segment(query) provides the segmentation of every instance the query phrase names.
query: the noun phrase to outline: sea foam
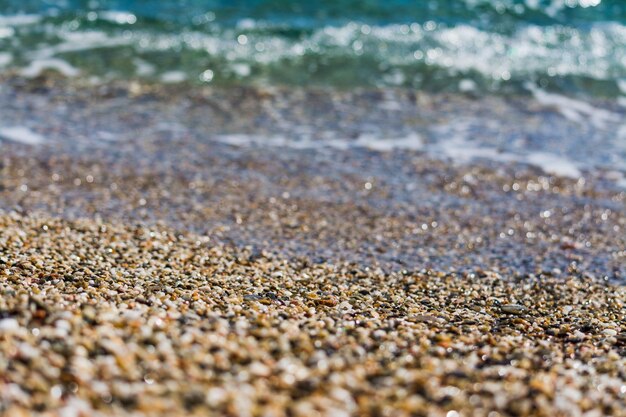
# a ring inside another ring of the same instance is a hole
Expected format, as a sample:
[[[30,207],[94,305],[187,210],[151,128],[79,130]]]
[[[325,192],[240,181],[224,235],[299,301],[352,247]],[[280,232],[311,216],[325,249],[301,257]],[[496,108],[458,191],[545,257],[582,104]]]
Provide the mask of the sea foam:
[[[43,136],[37,133],[26,127],[20,126],[14,126],[12,127],[0,127],[0,139],[10,140],[11,141],[28,145],[38,145],[42,144],[47,141]]]

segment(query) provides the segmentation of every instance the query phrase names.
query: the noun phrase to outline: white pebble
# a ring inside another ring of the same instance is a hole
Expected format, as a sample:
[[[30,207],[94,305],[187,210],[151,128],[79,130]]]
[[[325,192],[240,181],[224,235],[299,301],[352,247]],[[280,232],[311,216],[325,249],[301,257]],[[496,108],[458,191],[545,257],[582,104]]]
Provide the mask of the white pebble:
[[[0,331],[13,331],[17,330],[21,327],[20,326],[17,320],[12,318],[6,318],[8,319],[4,319],[0,320]]]
[[[522,314],[528,310],[525,306],[516,304],[507,304],[501,306],[501,310],[505,313],[510,314],[518,314],[516,315]]]

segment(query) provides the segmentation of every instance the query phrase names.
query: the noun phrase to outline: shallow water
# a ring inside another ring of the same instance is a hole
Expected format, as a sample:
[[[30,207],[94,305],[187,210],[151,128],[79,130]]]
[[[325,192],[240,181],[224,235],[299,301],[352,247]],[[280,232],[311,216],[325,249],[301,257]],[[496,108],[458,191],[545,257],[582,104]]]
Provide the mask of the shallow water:
[[[344,92],[309,89],[270,90],[221,88],[170,88],[165,95],[172,95],[166,106],[161,99],[152,102],[149,94],[134,100],[128,90],[104,87],[105,100],[100,104],[91,99],[88,109],[83,109],[85,97],[56,91],[52,98],[42,94],[25,95],[23,88],[7,85],[1,89],[0,140],[36,145],[46,142],[76,147],[120,147],[130,142],[148,140],[155,135],[224,144],[239,148],[317,151],[322,154],[363,150],[378,152],[420,152],[434,158],[461,164],[481,161],[527,164],[541,169],[547,173],[583,181],[588,175],[602,175],[619,188],[626,189],[626,109],[607,100],[579,100],[533,88],[533,96],[475,98],[464,95],[433,95],[404,90],[379,90]],[[59,100],[66,101],[58,106],[53,105]],[[127,120],[136,120],[129,127]]]
[[[315,261],[348,261],[367,266],[376,265],[389,270],[429,268],[460,271],[493,270],[512,276],[549,272],[558,276],[574,272],[620,281],[626,276],[624,223],[626,191],[623,186],[623,172],[616,167],[614,130],[623,118],[622,109],[599,102],[593,104],[604,123],[579,125],[552,105],[546,106],[527,98],[510,99],[414,94],[392,90],[344,93],[310,90],[207,89],[134,91],[135,87],[79,88],[42,87],[38,81],[29,87],[6,84],[0,91],[1,112],[0,125],[20,126],[1,131],[4,167],[0,209],[57,215],[66,218],[95,217],[113,221],[158,224],[163,222],[181,232],[194,231],[223,243]]]

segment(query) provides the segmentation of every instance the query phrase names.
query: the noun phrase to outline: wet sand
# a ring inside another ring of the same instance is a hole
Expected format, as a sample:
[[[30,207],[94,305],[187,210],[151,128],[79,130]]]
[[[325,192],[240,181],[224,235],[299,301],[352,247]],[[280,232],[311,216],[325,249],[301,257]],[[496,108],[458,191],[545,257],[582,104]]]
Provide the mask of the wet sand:
[[[43,81],[3,86],[3,122],[29,126],[48,141],[38,146],[1,141],[0,169],[0,408],[12,417],[32,410],[49,415],[208,415],[448,415],[564,415],[623,415],[626,404],[625,276],[626,272],[626,194],[601,171],[585,171],[583,179],[554,176],[531,164],[481,161],[461,165],[419,150],[313,149],[231,146],[217,139],[224,133],[301,135],[302,119],[347,138],[373,113],[376,127],[394,137],[428,122],[433,114],[447,119],[468,102],[463,98],[438,99],[429,104],[414,96],[397,111],[386,93],[359,93],[353,96],[316,92],[306,95],[242,91],[170,95],[124,86],[60,88]],[[530,104],[497,107],[504,119]],[[386,115],[370,111],[383,103],[394,110]],[[468,107],[479,114],[484,102]]]

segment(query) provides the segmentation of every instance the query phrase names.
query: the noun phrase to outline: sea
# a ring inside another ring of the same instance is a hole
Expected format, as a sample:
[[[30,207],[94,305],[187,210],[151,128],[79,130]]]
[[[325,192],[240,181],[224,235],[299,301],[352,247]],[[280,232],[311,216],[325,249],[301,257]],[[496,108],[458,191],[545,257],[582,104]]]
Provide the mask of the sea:
[[[41,0],[3,0],[0,4],[0,64],[5,70],[17,69],[28,77],[45,68],[53,68],[69,76],[91,77],[95,81],[135,77],[166,83],[187,82],[200,84],[311,85],[338,88],[373,87],[400,87],[439,92],[464,92],[510,94],[528,90],[531,86],[569,95],[592,95],[624,100],[626,76],[626,4],[620,0],[456,0],[423,1],[391,0],[382,1],[330,0],[305,2],[282,0]]]
[[[0,72],[33,78],[48,70],[96,84],[132,79],[155,83],[222,86],[274,86],[344,90],[365,89],[400,89],[438,94],[458,93],[474,97],[494,96],[528,96],[584,128],[576,129],[570,146],[562,143],[564,135],[559,131],[558,156],[540,155],[536,160],[572,158],[561,172],[575,174],[574,165],[588,165],[590,152],[593,163],[621,171],[626,169],[626,128],[622,120],[626,97],[626,2],[619,0],[498,0],[382,1],[330,0],[305,2],[282,0],[1,0],[0,5]],[[457,133],[469,131],[476,123],[463,116],[457,125],[444,128],[456,132],[454,144],[467,140]],[[554,142],[550,135],[533,131],[531,142]],[[504,134],[500,147],[510,150],[515,134]],[[537,152],[555,152],[554,146],[537,145]],[[418,147],[404,136],[398,146]],[[481,143],[476,156],[490,156]],[[516,155],[504,154],[503,159],[520,159]]]

